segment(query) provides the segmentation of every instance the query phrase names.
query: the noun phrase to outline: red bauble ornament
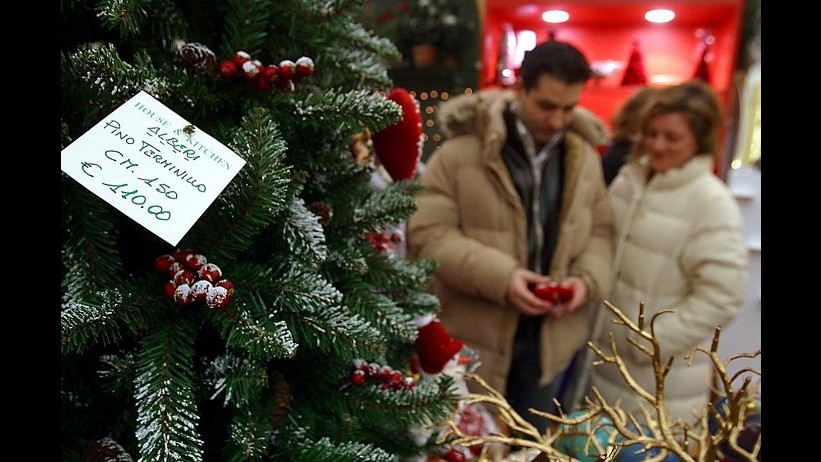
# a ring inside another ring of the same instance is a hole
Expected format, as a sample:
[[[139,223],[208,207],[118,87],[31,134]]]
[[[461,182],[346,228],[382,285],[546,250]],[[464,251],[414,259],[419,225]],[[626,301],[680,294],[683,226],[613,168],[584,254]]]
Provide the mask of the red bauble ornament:
[[[216,309],[221,309],[225,307],[228,303],[230,301],[230,297],[228,296],[227,291],[224,287],[212,287],[208,292],[205,299],[206,304],[211,308]]]
[[[402,242],[404,238],[402,231],[398,230],[396,230],[391,234],[390,239],[394,244],[398,244]]]
[[[200,302],[206,301],[206,297],[208,293],[213,287],[212,283],[206,280],[199,280],[194,283],[191,287],[191,294],[195,301]]]
[[[180,271],[184,269],[182,265],[179,261],[174,261],[169,267],[166,274],[170,277],[172,278]]]
[[[419,329],[417,338],[414,344],[415,349],[419,357],[421,366],[424,371],[431,374],[435,374],[441,372],[448,361],[461,351],[462,347],[462,341],[452,339],[449,333],[438,320],[434,320]]]
[[[365,385],[366,379],[365,373],[361,370],[355,370],[352,374],[351,379],[351,383],[356,386],[360,387]]]
[[[196,251],[192,249],[183,249],[181,250],[179,249],[172,253],[172,256],[176,262],[184,263],[190,254],[196,254]]]
[[[155,260],[155,268],[157,272],[163,273],[167,273],[172,265],[175,261],[171,255],[162,255]]]
[[[232,79],[236,76],[237,72],[237,66],[232,61],[226,60],[222,60],[219,65],[219,73],[223,78],[228,79]]]
[[[296,68],[296,64],[292,61],[287,59],[281,61],[278,66],[279,67],[278,74],[281,79],[289,80],[293,79],[297,72]]]
[[[302,56],[296,60],[295,64],[296,68],[296,74],[301,78],[307,77],[313,74],[314,70],[314,63],[312,59],[306,56]]]
[[[184,262],[185,269],[189,270],[195,273],[199,271],[200,268],[207,263],[207,259],[204,255],[200,254],[189,254]]]
[[[242,68],[243,64],[251,59],[251,55],[244,51],[237,51],[232,58],[233,63],[238,69]]]
[[[555,304],[566,303],[571,300],[574,294],[573,286],[556,283],[551,281],[546,283],[540,283],[534,286],[532,290],[533,294],[537,297]]]
[[[251,61],[249,60],[242,64],[242,67],[241,67],[244,77],[249,80],[255,79],[260,72],[261,65],[257,65],[257,61]]]
[[[372,135],[373,147],[380,161],[395,182],[413,178],[421,152],[422,142],[422,118],[416,101],[404,88],[395,88],[387,97],[401,106],[403,116],[400,121]]]
[[[415,388],[416,386],[416,382],[414,378],[407,376],[403,378],[402,383],[403,388],[407,390],[411,390]]]
[[[164,285],[164,293],[166,297],[170,299],[174,299],[174,295],[176,290],[176,284],[172,281],[167,281]]]
[[[182,284],[186,284],[190,285],[194,283],[195,279],[195,276],[193,272],[186,270],[179,270],[174,276],[173,282],[178,286]]]
[[[226,289],[229,296],[230,297],[232,297],[234,293],[234,285],[231,281],[224,279],[222,279],[215,284],[215,286],[220,287],[222,287]]]
[[[213,283],[217,282],[221,279],[222,273],[221,269],[216,265],[212,263],[207,263],[199,270],[198,275],[200,279],[208,280]]]
[[[185,306],[191,304],[194,300],[191,294],[191,287],[187,284],[181,284],[176,287],[174,294],[174,300],[180,305]]]

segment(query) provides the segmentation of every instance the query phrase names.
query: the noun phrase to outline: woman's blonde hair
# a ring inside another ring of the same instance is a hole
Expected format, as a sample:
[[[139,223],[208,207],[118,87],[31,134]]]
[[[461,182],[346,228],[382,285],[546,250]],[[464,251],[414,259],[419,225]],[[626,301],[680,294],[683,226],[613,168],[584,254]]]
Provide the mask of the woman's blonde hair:
[[[649,103],[657,91],[657,89],[652,87],[644,86],[630,95],[615,115],[612,120],[613,131],[612,142],[631,142],[635,140],[639,127],[640,114],[643,107]]]
[[[721,106],[715,92],[706,84],[696,81],[693,81],[659,89],[650,103],[641,110],[639,118],[639,141],[635,143],[630,156],[635,158],[643,154],[641,139],[651,120],[657,116],[674,113],[681,113],[687,121],[696,141],[697,149],[696,155],[706,155],[717,156],[719,151],[719,142],[722,120]]]

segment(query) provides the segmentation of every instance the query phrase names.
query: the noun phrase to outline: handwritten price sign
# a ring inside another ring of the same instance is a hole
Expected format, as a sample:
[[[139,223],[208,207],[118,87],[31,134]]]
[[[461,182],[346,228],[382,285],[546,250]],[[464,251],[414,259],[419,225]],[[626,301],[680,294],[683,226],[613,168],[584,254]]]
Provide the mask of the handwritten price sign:
[[[147,93],[141,91],[61,151],[61,170],[101,198],[170,244],[176,245],[245,164],[244,160],[218,141],[195,127]]]

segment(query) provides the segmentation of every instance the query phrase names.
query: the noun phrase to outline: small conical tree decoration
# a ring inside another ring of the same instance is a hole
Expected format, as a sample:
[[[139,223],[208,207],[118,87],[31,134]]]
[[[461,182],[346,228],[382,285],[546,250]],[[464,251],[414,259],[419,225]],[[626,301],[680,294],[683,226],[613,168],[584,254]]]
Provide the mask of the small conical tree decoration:
[[[640,85],[648,84],[643,61],[643,56],[639,48],[639,42],[635,38],[632,42],[632,48],[621,84],[621,86]]]
[[[702,50],[693,75],[693,80],[700,80],[709,85],[711,78],[711,74],[709,66],[710,56],[710,41],[705,41],[703,45]]]

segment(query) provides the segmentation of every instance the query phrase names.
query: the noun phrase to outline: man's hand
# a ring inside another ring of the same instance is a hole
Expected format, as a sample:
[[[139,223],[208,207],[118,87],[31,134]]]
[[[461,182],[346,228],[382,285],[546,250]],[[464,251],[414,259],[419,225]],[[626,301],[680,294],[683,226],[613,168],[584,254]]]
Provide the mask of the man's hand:
[[[569,276],[560,283],[563,285],[568,285],[573,287],[573,296],[567,303],[559,305],[555,305],[551,313],[555,318],[559,318],[575,311],[584,305],[587,300],[588,289],[585,283],[580,278],[573,276]]]
[[[508,303],[525,315],[534,316],[545,314],[551,312],[555,305],[534,295],[529,288],[529,285],[533,285],[545,282],[549,282],[550,278],[528,270],[523,268],[514,269],[506,290],[506,298]]]

